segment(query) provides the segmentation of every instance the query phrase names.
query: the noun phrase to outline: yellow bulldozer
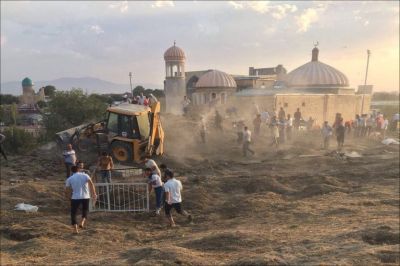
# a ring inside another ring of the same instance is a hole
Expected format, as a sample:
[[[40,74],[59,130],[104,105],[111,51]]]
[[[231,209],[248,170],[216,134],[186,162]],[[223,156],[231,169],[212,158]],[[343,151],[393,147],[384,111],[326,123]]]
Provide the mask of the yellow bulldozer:
[[[135,104],[125,103],[115,106],[107,107],[105,119],[96,123],[91,123],[82,125],[57,133],[57,141],[60,145],[64,146],[69,143],[77,150],[82,151],[86,151],[94,147],[99,151],[108,151],[113,157],[117,161],[121,163],[130,163],[134,162],[139,163],[145,157],[149,157],[155,155],[162,155],[164,151],[164,132],[161,124],[160,115],[160,102],[153,102],[150,107]]]

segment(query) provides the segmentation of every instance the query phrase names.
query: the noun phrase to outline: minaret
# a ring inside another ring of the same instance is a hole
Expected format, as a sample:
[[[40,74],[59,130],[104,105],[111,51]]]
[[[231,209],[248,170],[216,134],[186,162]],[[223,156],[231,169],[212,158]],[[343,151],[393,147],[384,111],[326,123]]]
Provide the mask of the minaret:
[[[174,40],[174,45],[165,51],[164,55],[166,74],[164,85],[164,89],[166,100],[166,113],[181,114],[183,113],[181,102],[186,94],[185,77],[185,59],[186,59],[184,51],[181,48],[177,47]]]

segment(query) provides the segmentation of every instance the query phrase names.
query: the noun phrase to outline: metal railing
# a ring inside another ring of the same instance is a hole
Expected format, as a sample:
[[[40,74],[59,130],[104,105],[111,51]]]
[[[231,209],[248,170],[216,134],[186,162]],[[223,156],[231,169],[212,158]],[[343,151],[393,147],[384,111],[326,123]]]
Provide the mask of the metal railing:
[[[149,212],[149,193],[147,187],[148,187],[147,183],[95,183],[96,192],[98,196],[96,202],[91,201],[90,207],[90,211],[126,212]]]

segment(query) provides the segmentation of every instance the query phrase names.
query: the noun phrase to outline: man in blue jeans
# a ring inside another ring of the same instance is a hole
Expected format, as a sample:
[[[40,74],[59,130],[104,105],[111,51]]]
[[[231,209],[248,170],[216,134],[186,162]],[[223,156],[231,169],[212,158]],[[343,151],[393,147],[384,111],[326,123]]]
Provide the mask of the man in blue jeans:
[[[154,189],[156,197],[156,214],[159,215],[160,213],[162,203],[162,199],[164,191],[162,186],[163,184],[159,175],[155,174],[151,168],[146,168],[145,171],[145,175],[148,179],[148,186],[149,194],[153,188]]]

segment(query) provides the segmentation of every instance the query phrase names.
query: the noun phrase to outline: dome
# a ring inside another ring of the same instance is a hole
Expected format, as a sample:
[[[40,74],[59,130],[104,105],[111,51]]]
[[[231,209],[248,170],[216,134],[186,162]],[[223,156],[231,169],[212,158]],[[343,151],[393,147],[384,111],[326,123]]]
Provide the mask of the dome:
[[[201,76],[195,86],[197,88],[236,88],[237,86],[235,80],[228,74],[224,72],[217,70],[210,70]]]
[[[33,83],[31,79],[27,77],[23,79],[22,82],[22,87],[26,87],[33,86]]]
[[[312,58],[311,62],[309,62],[297,68],[292,71],[286,76],[285,80],[290,87],[348,87],[349,83],[348,79],[345,74],[334,68],[317,60],[319,51],[316,47],[312,51]]]
[[[174,45],[166,50],[164,54],[164,59],[165,61],[172,60],[176,60],[181,61],[185,59],[186,57],[184,51],[180,48],[175,45],[175,41],[174,44]]]

